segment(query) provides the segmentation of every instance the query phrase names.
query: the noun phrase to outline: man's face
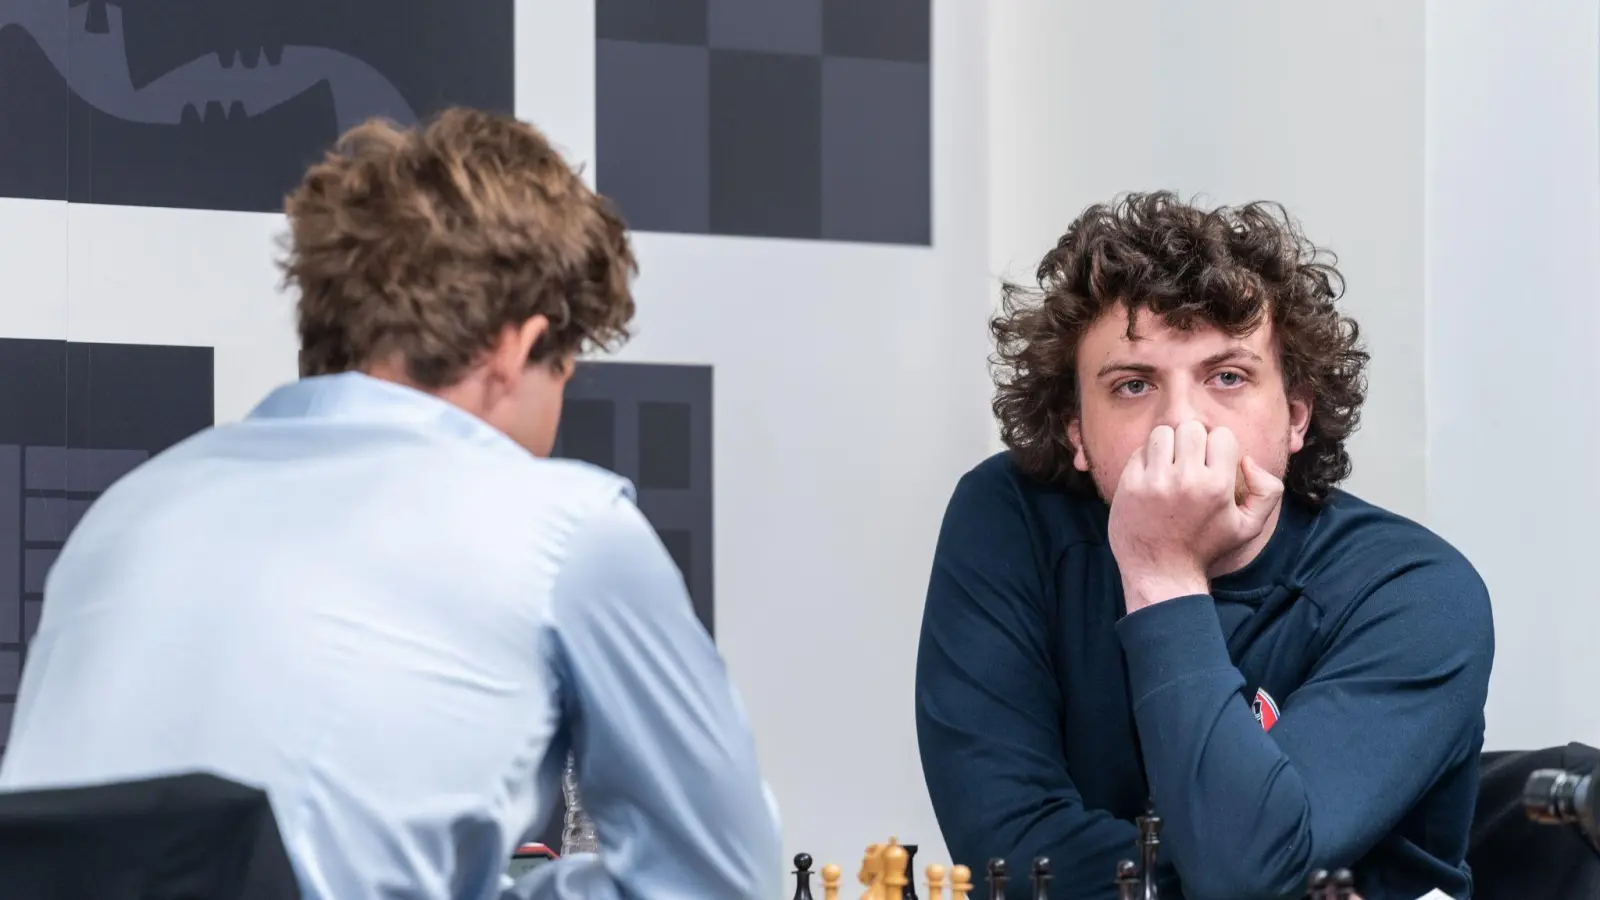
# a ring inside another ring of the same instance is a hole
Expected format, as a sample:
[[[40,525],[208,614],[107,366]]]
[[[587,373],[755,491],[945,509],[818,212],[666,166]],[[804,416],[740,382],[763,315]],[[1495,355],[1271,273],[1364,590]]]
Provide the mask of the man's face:
[[[1101,497],[1109,503],[1131,454],[1144,445],[1154,428],[1196,419],[1209,429],[1224,425],[1236,436],[1242,453],[1279,478],[1285,476],[1290,456],[1302,448],[1311,410],[1308,401],[1287,396],[1270,321],[1246,336],[1236,339],[1213,327],[1201,325],[1186,333],[1172,328],[1143,308],[1138,312],[1132,341],[1127,334],[1127,309],[1120,305],[1108,309],[1082,336],[1076,365],[1080,388],[1080,418],[1068,424],[1069,438],[1076,449],[1075,467],[1090,474]]]

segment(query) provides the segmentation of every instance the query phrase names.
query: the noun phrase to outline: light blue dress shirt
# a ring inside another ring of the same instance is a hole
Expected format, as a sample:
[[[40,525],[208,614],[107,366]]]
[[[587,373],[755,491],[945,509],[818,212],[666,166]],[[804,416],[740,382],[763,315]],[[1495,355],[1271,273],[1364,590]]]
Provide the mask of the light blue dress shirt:
[[[273,392],[245,421],[206,430],[136,469],[99,498],[74,531],[49,575],[41,621],[25,667],[0,790],[75,785],[203,769],[266,789],[308,900],[364,898],[669,898],[765,900],[779,896],[784,881],[776,809],[762,780],[747,719],[716,649],[695,617],[680,574],[634,503],[629,482],[584,463],[536,458],[476,417],[424,393],[356,373],[298,381]],[[569,746],[576,751],[585,806],[596,823],[602,849],[538,868],[514,885],[504,875],[512,849],[551,819]]]

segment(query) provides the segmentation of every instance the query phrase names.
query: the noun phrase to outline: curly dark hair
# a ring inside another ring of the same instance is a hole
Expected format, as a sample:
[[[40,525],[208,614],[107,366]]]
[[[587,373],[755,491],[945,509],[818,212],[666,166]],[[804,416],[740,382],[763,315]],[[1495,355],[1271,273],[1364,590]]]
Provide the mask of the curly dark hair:
[[[1042,481],[1093,492],[1090,476],[1075,469],[1067,425],[1080,414],[1077,350],[1084,331],[1118,302],[1127,306],[1130,336],[1141,307],[1179,330],[1208,324],[1236,337],[1250,333],[1271,316],[1287,389],[1311,398],[1311,417],[1303,449],[1289,460],[1285,492],[1317,504],[1352,470],[1345,442],[1357,427],[1366,389],[1364,371],[1368,359],[1356,323],[1335,308],[1345,286],[1334,257],[1312,244],[1280,204],[1262,202],[1207,210],[1183,202],[1170,191],[1125,194],[1112,203],[1093,205],[1074,221],[1036,270],[1037,288],[1005,284],[1000,313],[989,322],[997,350],[991,361],[997,389],[992,404],[1006,446],[1023,472]]]
[[[529,363],[557,365],[588,346],[610,347],[625,340],[635,309],[629,280],[637,269],[621,217],[609,201],[591,190],[535,127],[508,115],[456,108],[408,130],[377,119],[351,129],[287,197],[287,253],[281,264],[286,284],[299,287],[300,374],[310,376],[353,370],[398,354],[411,381],[434,390],[455,384],[487,352],[504,328],[543,314],[551,324],[534,346]]]

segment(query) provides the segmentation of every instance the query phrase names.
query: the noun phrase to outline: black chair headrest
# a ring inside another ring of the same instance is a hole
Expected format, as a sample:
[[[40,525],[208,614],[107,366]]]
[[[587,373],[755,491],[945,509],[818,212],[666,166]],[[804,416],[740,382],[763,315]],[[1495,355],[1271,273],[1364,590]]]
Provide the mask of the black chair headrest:
[[[79,897],[118,900],[150,896],[234,897],[251,900],[296,900],[301,895],[266,792],[204,772],[123,782],[0,793],[0,878],[7,900],[53,900]]]

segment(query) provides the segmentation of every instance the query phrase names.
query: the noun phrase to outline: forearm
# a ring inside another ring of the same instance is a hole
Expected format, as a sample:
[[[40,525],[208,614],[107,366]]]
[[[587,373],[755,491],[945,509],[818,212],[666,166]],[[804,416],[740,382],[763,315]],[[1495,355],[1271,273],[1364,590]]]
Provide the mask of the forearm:
[[[1053,873],[1051,897],[1057,900],[1115,900],[1113,880],[1118,860],[1137,859],[1135,825],[1077,805],[1051,804],[1041,813],[1017,809],[1009,812],[1004,822],[990,824],[990,816],[975,817],[971,823],[956,822],[953,817],[940,818],[951,861],[969,866],[981,888],[976,893],[987,897],[986,876],[988,860],[996,858],[1006,859],[1011,875],[1006,896],[1012,900],[1032,900],[1027,874],[1035,857],[1049,858]]]
[[[643,518],[630,506],[620,505],[594,520],[575,547],[555,593],[553,640],[568,706],[577,713],[570,721],[580,789],[595,825],[600,847],[599,857],[564,860],[529,875],[526,897],[594,897],[606,900],[682,897],[735,900],[773,896],[782,886],[781,847],[773,802],[761,775],[755,745],[742,703],[711,640],[695,617],[680,575]]]
[[[1128,659],[1135,715],[1150,789],[1163,822],[1162,849],[1183,878],[1187,900],[1221,897],[1233,900],[1280,896],[1303,886],[1314,857],[1309,799],[1303,783],[1287,756],[1263,730],[1240,695],[1245,681],[1231,661],[1208,596],[1193,595],[1168,600],[1123,620],[1118,627]]]
[[[993,741],[992,733],[987,746],[980,749],[976,734],[966,737],[945,723],[931,723],[925,709],[921,722],[923,761],[931,799],[951,862],[970,867],[978,887],[974,896],[987,896],[986,867],[991,858],[1005,859],[1012,875],[1006,896],[1012,900],[1032,900],[1027,874],[1035,857],[1048,857],[1053,870],[1052,897],[1058,900],[1115,900],[1114,879],[1118,861],[1138,858],[1136,825],[1104,810],[1087,807],[1066,776],[1028,769],[1023,761],[1032,755]],[[1174,873],[1169,868],[1161,872],[1163,890],[1176,893]]]
[[[1032,860],[1041,857],[1049,858],[1052,870],[1051,897],[1055,900],[1116,900],[1118,893],[1115,881],[1118,864],[1123,861],[1139,861],[1138,830],[1134,823],[1112,818],[1106,813],[1078,808],[1069,814],[1031,824],[1036,826],[1011,852],[1004,855],[1012,873],[1007,892],[1007,900],[1033,900],[1030,875]],[[1180,888],[1175,869],[1164,861],[1156,868],[1155,879],[1164,896],[1179,897]]]
[[[677,822],[661,823],[661,831],[632,834],[599,853],[564,857],[528,873],[502,894],[502,900],[562,900],[579,897],[601,900],[650,900],[662,897],[691,897],[709,900],[739,900],[776,895],[782,884],[776,865],[781,855],[776,818],[769,796],[760,803],[769,814],[765,822],[745,822],[745,827],[737,830],[719,822],[706,823],[703,814],[685,816]],[[749,798],[736,798],[736,805],[748,809]],[[672,834],[669,840],[656,839],[655,834]]]

